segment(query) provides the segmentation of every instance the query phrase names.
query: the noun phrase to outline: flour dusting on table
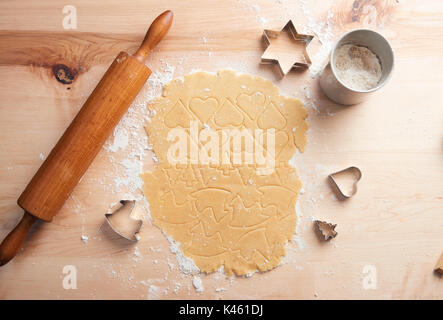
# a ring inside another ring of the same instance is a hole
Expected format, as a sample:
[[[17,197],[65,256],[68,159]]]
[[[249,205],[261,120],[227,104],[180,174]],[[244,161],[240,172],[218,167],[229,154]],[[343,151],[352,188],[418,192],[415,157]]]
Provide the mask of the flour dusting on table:
[[[143,170],[143,163],[156,161],[156,157],[153,153],[144,129],[146,122],[154,116],[146,107],[149,102],[161,95],[163,86],[174,78],[175,67],[160,59],[161,64],[160,71],[153,72],[148,81],[114,131],[113,136],[109,138],[105,145],[110,164],[112,168],[101,183],[108,192],[115,194],[122,198],[133,199],[142,202],[146,210],[145,218],[149,218],[149,206],[141,191],[142,182],[139,175]],[[203,280],[210,277],[206,275],[195,277],[200,271],[193,261],[182,254],[179,244],[170,240],[169,248],[176,258],[176,264],[168,260],[166,266],[167,273],[162,277],[150,279],[144,283],[149,286],[145,296],[150,299],[155,299],[168,292],[162,289],[167,285],[170,292],[176,294],[187,289],[188,293],[203,291]],[[309,23],[300,32],[316,34],[321,43],[321,47],[315,54],[311,56],[313,63],[309,71],[312,79],[316,78],[326,62],[333,43],[333,36],[331,22],[334,13],[329,13],[326,20],[316,19],[310,12],[307,0],[300,0],[301,8]],[[226,61],[214,58],[214,68],[225,68],[229,66],[237,70],[246,72],[256,63],[248,59],[240,61]],[[226,279],[222,271],[211,276],[217,283],[217,287],[213,289],[219,294],[223,294],[229,287],[236,283],[239,279]],[[313,79],[307,85],[304,94],[307,101],[306,105],[318,113],[315,101],[316,96],[311,93]],[[136,260],[145,255],[144,247],[139,246],[140,250],[128,250],[128,257]],[[169,273],[179,268],[183,280],[165,282]],[[260,16],[261,8],[257,5],[252,8],[252,13],[256,15],[260,25],[265,23],[267,18]],[[289,252],[286,257],[284,263],[295,263],[295,254],[291,246],[287,248]],[[305,243],[297,236],[292,240],[297,243],[298,250],[305,250]],[[121,273],[115,266],[108,271],[119,278]],[[204,45],[212,43],[205,37],[200,38]],[[177,67],[190,56],[185,55],[178,63]],[[312,194],[311,188],[307,187],[306,192],[308,197]],[[127,282],[133,285],[131,272]],[[284,5],[283,1],[278,1],[278,5]],[[148,256],[142,261],[148,263]]]
[[[162,60],[162,71],[157,71],[153,72],[147,82],[115,129],[112,137],[105,143],[105,148],[109,153],[109,158],[113,168],[112,176],[114,177],[113,186],[110,186],[113,192],[124,192],[123,197],[129,199],[142,200],[143,196],[141,190],[143,183],[138,175],[143,171],[143,161],[150,148],[147,137],[144,131],[145,122],[152,116],[146,107],[147,103],[152,100],[161,95],[163,85],[172,80],[175,68]],[[124,159],[118,160],[117,153],[126,155]],[[153,159],[155,162],[155,154]]]

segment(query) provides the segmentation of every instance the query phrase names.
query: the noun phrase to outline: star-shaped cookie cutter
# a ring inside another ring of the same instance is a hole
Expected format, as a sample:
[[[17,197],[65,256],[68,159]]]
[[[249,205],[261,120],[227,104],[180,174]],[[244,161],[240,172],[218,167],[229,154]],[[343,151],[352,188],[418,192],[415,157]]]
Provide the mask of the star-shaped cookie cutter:
[[[282,29],[278,31],[265,29],[263,33],[263,39],[266,45],[265,51],[261,57],[261,62],[267,64],[276,62],[283,78],[292,68],[308,68],[312,63],[307,51],[307,47],[314,36],[298,33],[292,20],[289,20]],[[288,52],[288,50],[278,52],[278,50],[275,52],[272,51],[273,46],[270,39],[277,39],[282,31],[288,32],[292,40],[303,44],[302,52],[304,61],[299,61],[295,52]]]

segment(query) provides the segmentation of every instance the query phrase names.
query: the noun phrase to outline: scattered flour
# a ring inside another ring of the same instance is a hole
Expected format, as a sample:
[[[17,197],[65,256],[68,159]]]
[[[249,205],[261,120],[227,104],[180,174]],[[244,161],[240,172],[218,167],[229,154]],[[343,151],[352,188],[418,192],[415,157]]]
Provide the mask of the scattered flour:
[[[260,17],[258,18],[259,20],[260,25],[264,26],[265,25],[268,23],[268,19],[264,17]]]
[[[134,248],[133,254],[134,254],[133,260],[137,262],[141,259],[141,255],[139,250],[137,246],[135,247]]]
[[[149,205],[143,195],[142,190],[142,182],[139,175],[143,170],[143,161],[145,156],[152,157],[153,163],[158,158],[149,152],[152,148],[144,131],[144,126],[155,114],[147,108],[150,102],[161,95],[163,85],[170,82],[173,78],[176,68],[161,60],[161,71],[153,72],[146,84],[114,131],[112,138],[107,141],[105,148],[108,152],[109,159],[112,169],[107,177],[113,183],[109,187],[110,191],[132,199],[141,200],[144,204],[149,219]],[[307,9],[306,0],[301,0],[303,12],[310,19],[306,29],[301,31],[306,33],[310,31],[320,39],[322,46],[315,56],[311,56],[313,63],[310,69],[311,75],[314,78],[323,67],[323,63],[327,60],[332,44],[333,36],[329,22],[332,17],[332,12],[325,21],[316,21]],[[192,259],[185,257],[180,248],[180,244],[176,242],[170,237],[165,235],[170,243],[170,251],[175,254],[179,269],[185,275],[192,275],[192,285],[197,292],[203,292],[204,288],[200,277],[196,276],[200,271]],[[248,63],[243,61],[239,64],[223,61],[218,59],[214,61],[214,69],[232,68],[238,71],[248,72],[249,65],[255,65],[255,61]],[[150,284],[147,295],[148,299],[158,298],[163,292],[156,286]],[[252,8],[259,23],[263,25],[269,22],[266,18],[259,16],[260,9],[258,5]],[[177,281],[172,289],[174,293],[178,293],[182,286]],[[138,261],[141,257],[140,253],[136,247],[134,253],[134,259]],[[311,93],[308,87],[305,92],[306,98],[311,100]],[[173,270],[176,266],[168,261],[169,270]],[[214,290],[218,292],[227,291],[223,286]],[[202,36],[201,41],[206,45],[207,39]],[[298,247],[302,250],[305,244],[298,243]],[[284,0],[276,1],[281,4]],[[298,242],[296,237],[293,241]]]
[[[196,292],[201,293],[205,290],[204,289],[201,278],[196,276],[194,276],[192,282],[193,285],[196,291]]]
[[[159,289],[158,287],[154,285],[150,285],[148,289],[148,292],[147,299],[154,299],[158,298],[160,293],[159,294]]]
[[[173,77],[175,68],[164,61],[160,60],[162,70],[153,72],[144,87],[129,108],[127,112],[114,130],[113,137],[106,142],[105,149],[107,150],[112,169],[107,175],[112,180],[113,184],[107,187],[112,192],[122,193],[122,197],[138,200],[143,200],[142,187],[143,183],[139,176],[143,169],[143,158],[147,151],[151,149],[148,143],[148,139],[145,133],[144,128],[147,120],[156,115],[148,110],[147,105],[151,101],[161,95],[163,85],[171,81]],[[104,185],[103,181],[98,182]],[[122,155],[125,157],[121,160]]]
[[[298,248],[301,250],[304,250],[306,247],[306,245],[304,241],[300,236],[296,235],[295,235],[292,240],[292,241],[296,243]]]
[[[307,18],[308,22],[302,31],[302,32],[307,33],[311,32],[315,34],[320,42],[321,42],[321,46],[314,56],[311,56],[312,64],[309,69],[310,73],[313,78],[317,77],[327,63],[331,49],[332,49],[334,36],[332,30],[332,24],[331,22],[334,15],[332,11],[329,11],[325,20],[317,21],[314,17],[309,8],[310,1],[306,0],[300,0],[300,4],[303,15]]]
[[[179,247],[180,247],[179,243],[175,242],[171,237],[165,234],[166,237],[170,243],[170,251],[176,255],[176,257],[178,264],[179,268],[184,274],[188,275],[192,274],[196,274],[200,272],[199,268],[196,266],[193,260],[187,257],[185,257]]]
[[[128,132],[127,130],[123,130],[119,126],[118,130],[114,130],[113,139],[113,144],[109,147],[109,151],[116,152],[119,150],[123,150],[127,147],[129,138],[128,136]]]
[[[142,162],[136,159],[131,159],[127,158],[119,163],[125,168],[125,177],[116,177],[114,180],[116,186],[124,185],[129,186],[131,190],[141,189],[143,185],[143,182],[139,175],[142,171]]]
[[[311,99],[312,95],[311,94],[310,88],[308,87],[304,87],[305,96],[307,99]]]
[[[89,237],[85,235],[81,235],[81,241],[86,244],[88,242],[89,238]]]
[[[257,13],[259,12],[261,8],[260,7],[259,5],[255,4],[250,7]]]

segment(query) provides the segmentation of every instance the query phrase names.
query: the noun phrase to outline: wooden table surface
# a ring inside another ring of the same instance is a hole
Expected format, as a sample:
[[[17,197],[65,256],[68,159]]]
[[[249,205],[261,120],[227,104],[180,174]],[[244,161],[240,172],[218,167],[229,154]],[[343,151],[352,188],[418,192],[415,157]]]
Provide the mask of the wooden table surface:
[[[197,294],[192,285],[192,277],[182,274],[163,234],[147,220],[143,227],[143,237],[136,245],[141,256],[134,255],[134,245],[121,240],[104,224],[104,214],[109,204],[122,198],[128,192],[114,187],[113,181],[124,169],[111,169],[111,159],[124,159],[126,150],[113,153],[103,149],[54,221],[34,227],[21,253],[11,262],[0,269],[0,299],[117,299],[245,298],[364,299],[443,298],[443,279],[432,272],[443,249],[443,111],[440,97],[443,86],[443,2],[439,0],[358,1],[226,0],[221,1],[175,0],[88,1],[2,0],[0,8],[0,239],[21,219],[22,211],[15,203],[19,195],[119,51],[133,52],[143,37],[147,27],[154,17],[167,8],[175,12],[175,21],[170,33],[149,58],[147,64],[160,75],[168,68],[175,67],[174,78],[196,69],[214,71],[227,68],[258,75],[273,81],[283,93],[303,99],[309,111],[308,145],[305,152],[294,157],[306,191],[300,196],[299,205],[302,214],[296,238],[288,244],[288,253],[282,264],[272,271],[247,278],[226,279],[223,274],[200,275],[205,291]],[[329,43],[346,31],[360,27],[368,27],[382,33],[390,42],[395,52],[395,71],[389,83],[364,103],[349,108],[333,104],[320,92],[315,74]],[[290,18],[317,36],[310,50],[314,63],[310,71],[289,73],[283,80],[279,78],[275,66],[259,64],[263,48],[261,37],[263,28],[279,28]],[[356,195],[348,201],[338,201],[326,180],[328,174],[351,165],[359,166],[363,173]],[[313,229],[313,217],[337,223],[338,238],[326,243],[319,241]],[[65,29],[63,7],[69,4],[77,9],[77,29]],[[64,289],[64,266],[74,266],[77,272],[77,289]],[[72,71],[73,83],[64,84],[57,80],[53,72],[61,63]],[[154,166],[147,150],[144,170]],[[88,242],[80,240],[83,234],[89,237]]]

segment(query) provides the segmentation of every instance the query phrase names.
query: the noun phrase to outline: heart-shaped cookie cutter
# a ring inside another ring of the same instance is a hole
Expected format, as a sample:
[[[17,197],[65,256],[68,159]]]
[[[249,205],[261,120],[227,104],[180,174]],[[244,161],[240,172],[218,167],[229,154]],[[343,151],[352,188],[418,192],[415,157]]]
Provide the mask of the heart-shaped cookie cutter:
[[[357,184],[360,179],[361,179],[362,175],[361,171],[358,167],[352,166],[347,168],[333,173],[329,175],[328,176],[331,182],[335,189],[342,198],[345,199],[352,197],[357,191]],[[350,174],[353,176],[354,180],[352,187],[352,190],[344,190],[336,180],[336,176],[337,177],[344,174]]]
[[[122,237],[130,241],[134,241],[134,242],[139,240],[138,232],[139,232],[143,223],[141,219],[132,218],[132,214],[136,205],[136,200],[122,200],[117,203],[111,207],[105,215],[106,220],[113,231]]]

